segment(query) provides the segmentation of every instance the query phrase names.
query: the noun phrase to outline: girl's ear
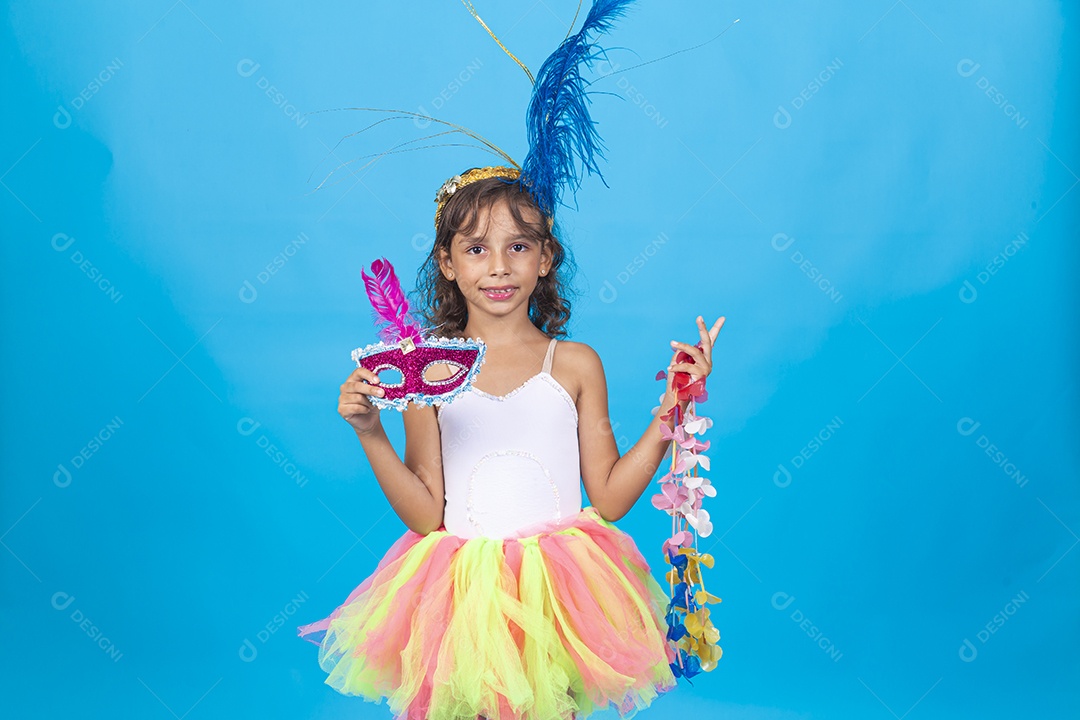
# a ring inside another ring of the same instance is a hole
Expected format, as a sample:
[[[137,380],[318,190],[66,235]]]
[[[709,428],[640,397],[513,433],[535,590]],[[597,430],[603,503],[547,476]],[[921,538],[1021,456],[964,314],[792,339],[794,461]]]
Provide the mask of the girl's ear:
[[[544,241],[541,251],[540,274],[542,276],[546,276],[550,271],[553,256],[550,241]]]
[[[438,265],[444,277],[452,278],[454,274],[450,257],[450,255],[445,248],[440,248],[438,251]]]

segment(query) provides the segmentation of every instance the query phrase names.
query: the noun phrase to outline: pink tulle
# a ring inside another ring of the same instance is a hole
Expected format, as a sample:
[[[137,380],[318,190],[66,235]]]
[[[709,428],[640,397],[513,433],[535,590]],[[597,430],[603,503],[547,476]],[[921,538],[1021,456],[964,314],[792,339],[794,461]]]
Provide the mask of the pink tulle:
[[[668,664],[677,659],[666,639],[667,626],[663,616],[666,599],[631,537],[603,520],[591,506],[572,518],[536,524],[498,542],[489,538],[466,539],[438,530],[428,537],[409,530],[396,540],[373,571],[330,616],[298,628],[300,637],[321,646],[321,664],[331,675],[326,682],[342,693],[389,698],[397,718],[457,717],[473,709],[493,718],[573,717],[611,704],[626,718],[677,684]],[[454,562],[466,543],[473,543],[469,562]],[[375,609],[390,607],[377,622],[366,620]],[[534,587],[528,597],[518,592],[520,587]],[[546,694],[540,701],[534,697],[539,686]],[[474,698],[467,689],[483,685]],[[558,667],[559,656],[571,665]],[[492,603],[491,596],[510,599]]]

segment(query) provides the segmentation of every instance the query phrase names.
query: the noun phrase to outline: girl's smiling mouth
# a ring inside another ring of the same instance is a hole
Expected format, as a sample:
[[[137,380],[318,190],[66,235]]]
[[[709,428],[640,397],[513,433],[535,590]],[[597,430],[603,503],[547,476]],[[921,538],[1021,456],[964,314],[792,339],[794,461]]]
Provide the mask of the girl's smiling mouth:
[[[517,288],[513,286],[502,286],[498,287],[484,288],[481,289],[484,295],[490,299],[495,300],[505,300],[513,296]]]

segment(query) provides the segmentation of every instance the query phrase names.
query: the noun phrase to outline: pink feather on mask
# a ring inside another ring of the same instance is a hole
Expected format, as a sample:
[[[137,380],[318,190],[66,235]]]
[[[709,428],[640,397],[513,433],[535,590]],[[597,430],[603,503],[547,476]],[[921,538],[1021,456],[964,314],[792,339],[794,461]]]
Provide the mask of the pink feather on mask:
[[[368,276],[361,268],[361,273],[367,293],[373,307],[373,316],[380,339],[384,342],[396,343],[408,337],[416,343],[422,342],[423,338],[421,326],[409,312],[409,305],[392,265],[387,259],[383,258],[374,261],[371,266],[373,277]]]

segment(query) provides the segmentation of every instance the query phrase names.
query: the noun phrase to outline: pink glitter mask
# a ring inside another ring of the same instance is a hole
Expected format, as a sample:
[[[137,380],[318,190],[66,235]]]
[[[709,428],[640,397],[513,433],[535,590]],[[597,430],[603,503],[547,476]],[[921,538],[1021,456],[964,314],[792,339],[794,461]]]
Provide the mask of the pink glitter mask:
[[[366,290],[374,310],[374,317],[381,341],[353,351],[352,357],[356,364],[377,374],[387,369],[398,370],[403,378],[398,382],[385,382],[381,377],[379,385],[386,393],[381,397],[369,395],[368,399],[376,408],[405,410],[409,401],[421,406],[448,403],[470,388],[484,360],[486,345],[478,339],[427,337],[425,331],[410,313],[408,304],[392,266],[385,258],[373,262],[371,268],[374,278],[361,271]],[[445,364],[457,369],[448,379],[427,380],[427,372],[436,364]]]
[[[470,388],[483,363],[486,346],[481,340],[450,338],[429,338],[417,343],[405,342],[406,352],[400,344],[378,343],[353,350],[353,359],[360,366],[378,374],[387,369],[400,371],[402,378],[399,382],[387,382],[380,378],[379,386],[385,390],[384,397],[368,396],[369,401],[378,408],[404,410],[409,401],[421,406],[448,403]],[[447,364],[458,370],[447,379],[430,380],[425,377],[428,370],[436,364]]]

